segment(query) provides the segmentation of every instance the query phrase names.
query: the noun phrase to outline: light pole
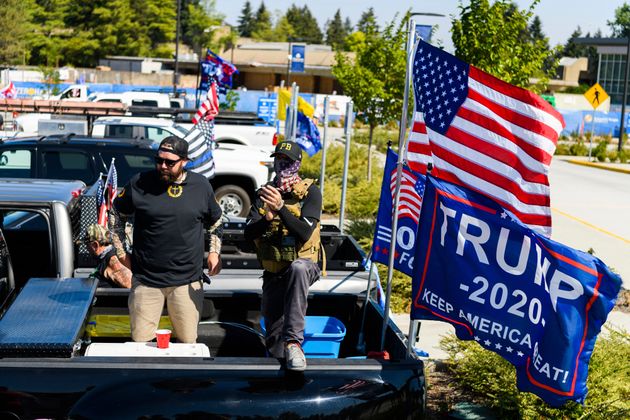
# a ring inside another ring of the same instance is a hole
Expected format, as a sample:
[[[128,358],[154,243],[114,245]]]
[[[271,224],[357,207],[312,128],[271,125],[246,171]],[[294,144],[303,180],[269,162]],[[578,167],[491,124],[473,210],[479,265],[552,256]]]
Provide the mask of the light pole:
[[[174,63],[173,86],[173,96],[177,98],[178,69],[178,52],[179,48],[180,28],[180,18],[181,0],[177,0],[176,21],[176,37],[175,58]]]

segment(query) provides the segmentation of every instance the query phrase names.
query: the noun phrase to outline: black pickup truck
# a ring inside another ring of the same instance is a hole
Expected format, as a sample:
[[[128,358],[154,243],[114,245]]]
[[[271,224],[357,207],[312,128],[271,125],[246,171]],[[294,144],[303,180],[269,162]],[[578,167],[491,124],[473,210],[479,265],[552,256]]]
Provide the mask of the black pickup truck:
[[[328,275],[316,283],[309,294],[308,318],[334,320],[341,326],[328,335],[325,328],[314,335],[324,337],[320,349],[333,343],[333,350],[309,354],[308,367],[302,375],[285,371],[282,360],[267,357],[260,325],[261,271],[242,235],[242,223],[226,222],[223,272],[207,286],[197,345],[174,343],[167,349],[157,349],[154,343],[132,343],[128,332],[127,289],[99,288],[97,282],[89,276],[95,261],[75,241],[93,216],[94,198],[80,181],[0,180],[0,205],[1,224],[0,251],[0,418],[24,419],[47,418],[183,418],[287,418],[341,418],[390,419],[422,417],[425,408],[426,386],[423,362],[408,347],[404,334],[390,321],[386,328],[385,347],[390,359],[370,357],[370,352],[379,350],[384,311],[371,299],[366,299],[367,277],[362,252],[353,239],[330,227],[321,236],[328,255]]]

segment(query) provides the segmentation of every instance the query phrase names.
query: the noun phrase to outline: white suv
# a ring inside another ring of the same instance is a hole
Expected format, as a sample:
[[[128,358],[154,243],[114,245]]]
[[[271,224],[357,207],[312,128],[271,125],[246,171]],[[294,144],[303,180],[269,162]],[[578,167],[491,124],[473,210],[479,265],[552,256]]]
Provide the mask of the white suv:
[[[225,214],[231,216],[246,216],[248,212],[256,190],[267,182],[273,174],[273,161],[268,151],[252,147],[236,144],[222,143],[213,152],[216,167],[215,176],[211,181],[218,200]],[[187,133],[186,129],[168,119],[132,117],[100,117],[93,122],[92,137],[108,137],[148,139],[158,143],[164,138],[172,135],[184,138]]]

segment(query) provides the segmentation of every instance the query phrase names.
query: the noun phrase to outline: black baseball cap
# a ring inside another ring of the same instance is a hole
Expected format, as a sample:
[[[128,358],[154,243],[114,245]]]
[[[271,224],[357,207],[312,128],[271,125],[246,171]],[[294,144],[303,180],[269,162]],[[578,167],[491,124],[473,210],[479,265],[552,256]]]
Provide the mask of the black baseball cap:
[[[294,161],[302,161],[302,152],[301,148],[297,143],[290,141],[282,141],[277,144],[274,153],[271,154],[271,157],[274,157],[279,154],[283,155]]]
[[[163,139],[159,146],[158,151],[162,151],[176,154],[183,159],[188,159],[188,142],[181,138],[174,136],[170,136]]]

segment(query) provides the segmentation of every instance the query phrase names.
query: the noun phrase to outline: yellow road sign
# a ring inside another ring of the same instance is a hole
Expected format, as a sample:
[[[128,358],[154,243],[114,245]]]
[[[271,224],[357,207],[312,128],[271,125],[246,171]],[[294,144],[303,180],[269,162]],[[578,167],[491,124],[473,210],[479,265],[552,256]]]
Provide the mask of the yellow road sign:
[[[610,97],[603,88],[597,83],[591,87],[588,91],[584,93],[584,95],[588,101],[593,107],[595,109],[599,107],[604,101]]]

